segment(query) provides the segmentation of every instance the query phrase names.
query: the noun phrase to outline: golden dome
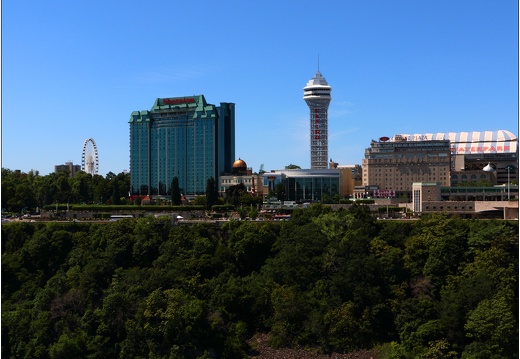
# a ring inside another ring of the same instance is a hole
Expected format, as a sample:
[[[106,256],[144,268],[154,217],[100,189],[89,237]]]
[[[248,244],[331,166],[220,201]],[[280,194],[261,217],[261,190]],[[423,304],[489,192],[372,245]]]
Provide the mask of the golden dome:
[[[245,161],[244,161],[239,158],[239,159],[234,162],[232,166],[233,169],[247,169],[247,165]]]

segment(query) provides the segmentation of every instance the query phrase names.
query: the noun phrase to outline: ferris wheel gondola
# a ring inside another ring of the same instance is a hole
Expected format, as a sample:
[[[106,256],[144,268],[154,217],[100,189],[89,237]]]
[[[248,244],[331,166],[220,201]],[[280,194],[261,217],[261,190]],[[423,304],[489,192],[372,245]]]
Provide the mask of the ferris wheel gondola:
[[[82,171],[94,175],[98,174],[99,167],[98,152],[97,147],[95,142],[93,138],[88,138],[84,143],[83,147],[82,156]]]

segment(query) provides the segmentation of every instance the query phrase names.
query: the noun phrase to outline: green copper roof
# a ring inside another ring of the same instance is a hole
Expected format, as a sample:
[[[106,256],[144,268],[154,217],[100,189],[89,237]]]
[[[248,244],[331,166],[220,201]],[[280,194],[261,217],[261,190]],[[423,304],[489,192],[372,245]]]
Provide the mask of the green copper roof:
[[[167,112],[189,111],[192,119],[203,119],[216,118],[218,113],[217,108],[215,105],[207,103],[203,95],[196,95],[192,96],[159,98],[156,99],[153,106],[150,111],[136,111],[132,112],[129,123],[144,122],[149,122],[153,117],[154,113]]]
[[[204,108],[207,104],[205,99],[203,95],[196,95],[192,96],[175,97],[163,98],[157,98],[150,112],[155,112],[160,110],[175,109],[189,108],[193,109],[195,108],[198,110]]]
[[[146,122],[150,121],[149,114],[150,114],[149,111],[145,110],[143,111],[133,111],[130,118],[129,123],[138,122]]]

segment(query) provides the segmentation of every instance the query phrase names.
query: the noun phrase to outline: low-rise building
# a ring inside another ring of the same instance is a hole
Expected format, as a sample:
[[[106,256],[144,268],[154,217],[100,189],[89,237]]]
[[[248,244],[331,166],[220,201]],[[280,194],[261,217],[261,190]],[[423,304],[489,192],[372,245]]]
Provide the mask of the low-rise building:
[[[337,195],[341,197],[348,197],[352,195],[354,191],[355,183],[352,177],[352,172],[350,168],[334,168],[332,169],[289,169],[272,171],[263,174],[263,191],[264,195],[274,192],[277,186],[281,183],[284,187],[284,200],[301,202],[304,201],[321,201],[328,196],[333,197]]]
[[[75,176],[77,172],[81,171],[81,165],[74,165],[72,161],[68,161],[70,162],[65,162],[65,164],[59,165],[55,165],[54,168],[54,172],[57,173],[63,171],[68,171],[70,176],[73,177]]]
[[[408,207],[413,211],[414,215],[418,215],[442,212],[440,213],[456,214],[463,217],[478,218],[491,218],[518,219],[518,186],[510,187],[507,192],[505,186],[481,187],[442,187],[439,183],[429,182],[415,182],[412,188],[413,195],[412,202]]]
[[[246,162],[240,158],[233,163],[231,173],[222,175],[219,178],[219,193],[221,196],[225,196],[226,192],[230,187],[243,184],[247,191],[249,193],[254,196],[263,196],[262,176],[257,174],[253,174],[251,168],[247,166]]]

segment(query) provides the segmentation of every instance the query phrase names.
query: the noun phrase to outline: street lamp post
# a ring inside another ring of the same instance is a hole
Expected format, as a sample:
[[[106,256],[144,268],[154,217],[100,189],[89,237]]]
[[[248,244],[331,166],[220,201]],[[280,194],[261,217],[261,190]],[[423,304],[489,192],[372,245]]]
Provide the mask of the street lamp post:
[[[510,174],[511,170],[513,170],[516,168],[512,165],[509,165],[504,168],[505,169],[507,170],[507,200],[510,201]],[[483,171],[488,172],[494,172],[495,170],[493,167],[489,162],[483,169]]]
[[[508,202],[510,199],[510,174],[511,170],[513,170],[516,168],[512,165],[508,165],[506,168],[508,172],[508,177],[507,181],[508,181],[507,185],[508,191]]]
[[[508,193],[508,201],[510,201],[510,166],[505,167],[507,168],[508,173],[508,177],[507,181],[508,181],[507,185]]]

